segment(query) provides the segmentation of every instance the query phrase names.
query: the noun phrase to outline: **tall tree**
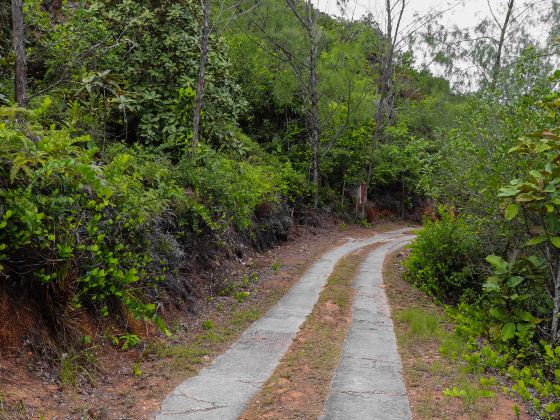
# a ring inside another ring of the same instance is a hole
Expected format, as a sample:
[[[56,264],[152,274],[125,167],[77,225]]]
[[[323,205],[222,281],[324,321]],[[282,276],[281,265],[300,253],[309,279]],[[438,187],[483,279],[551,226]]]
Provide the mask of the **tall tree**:
[[[203,23],[200,44],[200,58],[195,100],[195,106],[193,116],[192,147],[193,157],[196,153],[196,151],[199,140],[199,134],[203,95],[204,94],[205,70],[208,58],[208,47],[210,32],[210,16],[211,0],[203,0],[203,6],[204,10],[203,17]]]
[[[202,109],[204,96],[206,73],[206,66],[208,62],[209,46],[210,38],[211,34],[217,30],[219,34],[235,19],[245,12],[240,11],[240,4],[242,0],[234,0],[231,2],[224,0],[220,0],[217,8],[219,9],[214,24],[211,22],[212,4],[211,0],[203,0],[203,16],[202,27],[200,37],[200,55],[195,97],[195,105],[193,113],[192,134],[192,139],[191,143],[193,156],[196,154],[196,150],[200,139],[200,128]]]
[[[13,45],[15,56],[15,79],[14,100],[22,107],[27,107],[27,77],[25,51],[24,38],[23,2],[23,0],[12,0],[12,31]]]
[[[494,64],[492,70],[491,83],[492,87],[495,87],[501,68],[503,47],[504,47],[505,37],[511,20],[514,4],[514,0],[509,0],[508,2],[506,11],[503,23],[501,23],[495,15],[489,0],[487,0],[489,9],[492,15],[492,16],[499,28],[500,34],[494,58]]]
[[[390,0],[386,0],[385,5],[385,14],[386,24],[385,31],[382,35],[383,41],[379,59],[380,63],[379,82],[379,94],[376,100],[375,125],[371,138],[371,148],[366,178],[366,186],[365,197],[367,198],[372,179],[373,165],[374,155],[382,138],[386,126],[395,113],[394,90],[395,55],[399,40],[402,18],[407,4],[406,0],[397,0],[393,2]],[[362,213],[364,212],[365,204],[365,199],[362,204]]]
[[[308,112],[309,116],[310,142],[312,153],[311,171],[312,181],[314,187],[313,202],[313,207],[317,210],[320,178],[319,180],[319,149],[320,133],[319,110],[319,82],[317,70],[319,47],[319,36],[316,21],[316,11],[313,6],[311,0],[307,0],[305,4],[304,15],[298,8],[298,3],[294,0],[287,0],[287,4],[294,15],[302,25],[309,40],[309,54],[306,67],[309,75],[308,78],[307,88],[309,100],[309,107]]]
[[[273,21],[273,16],[279,16],[268,9],[282,7],[272,2],[255,2],[262,7],[256,8],[250,19],[252,26],[256,26],[265,42],[264,46],[260,40],[255,41],[277,59],[291,68],[300,88],[305,106],[305,112],[309,134],[309,144],[311,149],[310,176],[313,187],[313,206],[317,209],[319,198],[320,170],[320,147],[319,85],[318,66],[320,54],[321,37],[317,21],[318,12],[314,7],[311,0],[300,1],[294,0],[286,0],[286,5],[292,16],[294,25],[286,24],[286,18],[281,23]],[[280,33],[275,30],[281,28]]]
[[[488,86],[494,90],[507,85],[507,72],[515,66],[523,50],[530,46],[540,50],[544,66],[548,65],[548,57],[552,56],[551,48],[557,43],[543,43],[545,35],[553,29],[557,15],[553,11],[555,2],[536,0],[507,0],[493,1],[487,0],[487,15],[472,27],[461,28],[457,26],[451,28],[442,24],[431,24],[426,26],[425,40],[434,56],[433,61],[441,65],[446,76],[454,81],[456,86],[468,89],[481,86]],[[533,31],[532,27],[540,27],[538,32]],[[504,83],[500,84],[500,78]]]

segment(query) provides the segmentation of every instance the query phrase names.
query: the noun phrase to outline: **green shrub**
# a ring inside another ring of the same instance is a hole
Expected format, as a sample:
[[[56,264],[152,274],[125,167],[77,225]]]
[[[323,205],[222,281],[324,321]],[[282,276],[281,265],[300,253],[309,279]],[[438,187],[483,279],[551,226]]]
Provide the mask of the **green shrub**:
[[[289,163],[283,164],[277,161],[267,162],[253,158],[246,158],[242,160],[224,152],[219,153],[208,147],[201,145],[198,158],[195,162],[189,157],[183,158],[178,167],[182,183],[193,187],[195,196],[209,211],[216,226],[226,227],[232,222],[240,231],[249,228],[252,224],[253,213],[259,204],[278,204],[292,191],[304,183],[301,175],[294,171]]]
[[[500,339],[506,342],[514,338],[521,347],[528,346],[536,331],[538,325],[551,311],[552,302],[544,291],[546,272],[546,263],[543,258],[532,256],[525,258],[513,256],[509,262],[494,254],[486,258],[493,268],[493,275],[489,277],[483,287],[488,299],[489,328],[490,336],[494,339]]]
[[[47,100],[42,108],[30,111],[0,107],[0,115],[5,117],[4,123],[0,123],[0,273],[20,284],[22,290],[34,291],[56,328],[65,328],[64,315],[83,307],[105,316],[112,312],[115,316],[123,307],[137,319],[152,320],[167,332],[152,302],[168,268],[177,269],[186,261],[180,241],[186,233],[213,230],[219,236],[233,225],[243,232],[253,227],[255,209],[263,203],[272,207],[285,199],[293,186],[303,185],[303,178],[289,166],[267,157],[256,145],[244,138],[248,150],[257,152],[246,158],[231,150],[218,152],[203,145],[197,160],[185,157],[176,164],[163,152],[163,147],[128,146],[112,143],[102,154],[89,136],[76,136],[74,128],[43,129],[39,121],[51,102]],[[27,122],[19,122],[17,115],[26,115]]]
[[[424,227],[417,235],[417,239],[413,242],[411,253],[405,264],[406,270],[405,275],[408,280],[418,287],[444,302],[457,303],[463,299],[473,299],[481,289],[481,280],[477,269],[473,266],[473,262],[480,258],[481,252],[474,229],[464,220],[460,217],[455,219],[442,210],[442,220],[433,222],[427,220]]]
[[[64,21],[59,23],[53,22],[39,4],[28,7],[26,14],[30,60],[38,61],[30,68],[32,80],[36,75],[46,85],[57,86],[54,92],[62,98],[59,115],[53,116],[59,121],[62,113],[79,115],[76,124],[98,141],[124,136],[146,144],[163,144],[184,147],[191,133],[195,91],[198,71],[202,10],[197,3],[191,0],[174,1],[166,0],[155,2],[144,0],[111,2],[95,0],[64,8]],[[204,98],[205,107],[201,119],[201,133],[203,138],[215,144],[222,144],[231,139],[236,120],[246,107],[241,91],[230,74],[231,65],[223,39],[214,31],[209,39],[209,51]],[[34,68],[42,69],[42,74],[33,74]]]
[[[557,418],[560,411],[560,346],[554,347],[544,341],[520,347],[514,345],[508,340],[504,342],[499,338],[489,342],[481,338],[488,320],[484,318],[484,313],[480,308],[463,304],[460,309],[448,308],[447,313],[455,325],[455,336],[467,340],[469,344],[460,346],[456,351],[457,355],[467,362],[469,370],[493,374],[500,373],[509,380],[509,385],[504,387],[504,392],[510,395],[520,397],[523,401],[531,404],[539,415],[539,418],[548,419]],[[442,347],[442,352],[448,350]]]
[[[156,316],[154,304],[146,303],[146,293],[160,280],[163,266],[160,261],[154,261],[147,251],[150,246],[143,233],[150,229],[153,218],[168,210],[171,201],[182,193],[172,182],[147,184],[135,167],[133,155],[124,153],[115,155],[112,161],[105,164],[98,159],[98,151],[88,136],[73,137],[68,130],[51,128],[43,131],[29,131],[31,127],[8,120],[0,125],[0,271],[20,284],[21,290],[35,290],[41,297],[56,326],[63,326],[63,314],[85,305],[107,315],[113,303],[121,303],[137,318],[152,320],[165,329],[160,319]]]

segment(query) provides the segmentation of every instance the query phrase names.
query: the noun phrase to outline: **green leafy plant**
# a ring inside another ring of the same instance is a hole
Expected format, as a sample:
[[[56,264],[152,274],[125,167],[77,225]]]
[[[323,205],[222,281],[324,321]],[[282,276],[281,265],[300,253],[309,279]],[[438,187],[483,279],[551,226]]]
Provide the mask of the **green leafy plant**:
[[[534,256],[526,258],[514,258],[509,263],[498,256],[492,255],[486,259],[493,267],[493,275],[489,277],[483,286],[484,290],[489,296],[491,324],[490,331],[493,337],[499,337],[504,341],[508,341],[516,337],[520,340],[526,342],[532,338],[538,325],[542,320],[527,310],[529,306],[526,301],[530,298],[530,288],[535,286],[535,279],[542,279],[546,262],[542,259]]]
[[[138,377],[141,376],[142,376],[143,372],[141,368],[141,362],[137,361],[133,366],[132,371],[133,375]]]
[[[417,286],[444,302],[456,303],[463,299],[474,298],[481,288],[480,274],[477,267],[474,263],[480,255],[480,247],[474,229],[464,220],[460,218],[453,218],[446,210],[441,211],[442,217],[440,221],[426,221],[424,228],[417,233],[417,238],[411,246],[411,253],[405,264],[406,271],[405,275],[407,279]]]
[[[511,148],[510,153],[528,157],[534,164],[525,177],[513,179],[508,185],[501,188],[499,196],[505,199],[503,206],[505,210],[505,219],[512,221],[518,219],[526,229],[528,238],[524,246],[539,255],[531,258],[535,261],[541,261],[541,265],[545,265],[549,274],[546,279],[543,289],[548,290],[553,302],[549,315],[551,319],[549,329],[551,342],[555,342],[560,336],[559,318],[560,314],[560,136],[552,130],[547,130],[525,137],[521,137],[518,145]],[[560,109],[560,105],[557,100],[550,100],[548,105],[552,113],[557,115]],[[509,281],[522,282],[522,278]]]
[[[125,351],[140,344],[141,340],[137,335],[129,333],[124,333],[118,337],[118,341],[122,350]]]
[[[203,321],[201,325],[204,330],[208,331],[213,329],[214,327],[215,326],[213,321],[211,320],[205,320],[207,321]]]
[[[69,130],[50,128],[29,133],[28,129],[8,120],[8,123],[0,123],[0,178],[4,187],[0,190],[0,198],[3,204],[0,210],[0,269],[5,275],[21,277],[22,285],[30,289],[43,288],[54,296],[46,302],[58,302],[49,308],[59,327],[64,327],[64,322],[59,322],[65,307],[78,310],[84,306],[95,307],[103,317],[109,314],[109,300],[117,299],[136,318],[154,322],[166,332],[164,324],[157,316],[154,305],[141,299],[138,286],[149,287],[161,279],[159,267],[148,254],[146,244],[139,240],[139,233],[150,228],[148,217],[162,212],[169,202],[168,197],[179,197],[178,190],[172,185],[165,190],[157,188],[146,188],[138,174],[131,170],[131,155],[119,154],[108,165],[100,166],[95,163],[98,150],[88,136],[73,136]]]
[[[250,292],[244,291],[239,291],[234,294],[234,298],[240,303],[244,302],[250,294]]]

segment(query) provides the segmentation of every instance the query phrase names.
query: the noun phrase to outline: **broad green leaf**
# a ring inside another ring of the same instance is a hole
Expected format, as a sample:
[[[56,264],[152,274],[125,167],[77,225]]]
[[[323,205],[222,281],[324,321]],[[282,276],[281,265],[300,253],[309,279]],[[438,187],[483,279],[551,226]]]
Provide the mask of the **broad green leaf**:
[[[544,262],[543,259],[537,256],[533,255],[530,256],[526,259],[536,268],[538,268],[542,266]]]
[[[507,263],[502,257],[495,255],[490,255],[486,257],[486,261],[496,268],[499,269],[507,269]]]
[[[501,289],[498,284],[497,284],[493,282],[487,282],[483,284],[483,289],[488,292],[500,292],[501,290]]]
[[[514,337],[515,336],[516,326],[514,323],[509,322],[509,323],[504,324],[501,330],[501,337],[503,341],[507,341]]]
[[[528,202],[535,201],[536,198],[533,194],[529,193],[522,193],[518,195],[517,194],[516,201],[521,202]]]
[[[556,237],[552,237],[550,240],[552,243],[556,248],[560,248],[560,237],[558,236],[554,236]]]
[[[519,319],[520,319],[526,322],[531,322],[536,319],[535,318],[532,314],[526,311],[521,311],[518,315]]]
[[[500,197],[511,197],[516,195],[520,192],[519,191],[517,188],[513,187],[503,187],[501,188],[500,189],[500,193],[497,195]]]
[[[534,237],[527,241],[526,244],[528,246],[534,246],[540,244],[548,239],[547,238],[546,236],[536,236],[538,237]]]
[[[535,152],[540,153],[544,152],[551,149],[551,146],[546,143],[539,143],[535,148]]]
[[[492,307],[491,309],[490,307],[489,313],[492,318],[496,320],[504,320],[505,314],[502,309],[496,307]]]
[[[529,172],[532,177],[539,179],[543,179],[543,175],[539,171],[535,170],[530,170]]]
[[[510,203],[507,207],[505,211],[505,216],[506,220],[510,221],[512,220],[518,215],[519,211],[519,204],[514,203]]]
[[[520,276],[511,276],[507,282],[508,287],[513,288],[517,286],[523,282],[524,280],[524,278]]]

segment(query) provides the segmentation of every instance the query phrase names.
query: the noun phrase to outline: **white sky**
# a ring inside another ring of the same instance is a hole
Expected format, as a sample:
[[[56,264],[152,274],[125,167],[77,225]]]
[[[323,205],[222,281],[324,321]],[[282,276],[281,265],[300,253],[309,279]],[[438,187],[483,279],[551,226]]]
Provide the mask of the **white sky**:
[[[442,23],[452,25],[456,24],[460,27],[471,27],[481,20],[482,18],[490,16],[488,5],[489,2],[497,13],[500,4],[501,6],[506,2],[502,0],[409,0],[403,18],[403,25],[414,24],[414,15],[417,11],[421,16],[432,10],[442,10],[451,9],[444,13]],[[376,15],[383,16],[385,4],[385,0],[348,0],[347,16],[358,19],[369,11],[373,12]],[[340,10],[338,9],[336,0],[313,0],[313,2],[320,9],[332,15],[340,16]],[[525,1],[518,1],[519,5]]]
[[[472,28],[485,18],[492,18],[489,5],[498,19],[503,21],[507,0],[408,0],[401,25],[402,34],[418,27],[418,16],[426,16],[435,12],[442,12],[438,22],[449,28],[456,26],[462,29]],[[384,26],[385,6],[386,0],[348,0],[345,16],[349,18],[358,19],[370,12],[375,16],[380,24]],[[340,16],[341,12],[337,5],[337,0],[311,0],[319,9],[331,15]],[[553,0],[515,0],[514,10],[522,11],[527,3],[536,3],[537,9],[544,10],[551,6]],[[546,31],[540,26],[528,29],[537,39],[545,39]],[[429,65],[433,73],[441,75],[440,69],[435,65]],[[423,61],[419,54],[415,54],[419,64]],[[527,13],[523,13],[518,22],[527,17]]]

